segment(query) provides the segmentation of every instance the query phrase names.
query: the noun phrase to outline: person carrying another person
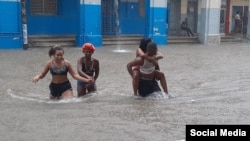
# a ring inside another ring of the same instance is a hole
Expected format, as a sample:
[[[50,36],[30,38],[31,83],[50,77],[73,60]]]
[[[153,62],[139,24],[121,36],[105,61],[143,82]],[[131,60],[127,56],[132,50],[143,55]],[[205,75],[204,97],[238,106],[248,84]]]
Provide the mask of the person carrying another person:
[[[92,58],[92,54],[94,53],[95,49],[94,45],[90,43],[85,43],[82,47],[82,52],[84,55],[84,56],[79,58],[77,62],[77,70],[79,75],[85,78],[89,79],[93,79],[94,81],[94,83],[89,84],[78,80],[77,83],[77,89],[78,97],[86,95],[86,91],[91,92],[93,92],[97,90],[96,85],[96,83],[95,83],[99,75],[100,68],[99,67],[99,60],[94,58]]]
[[[186,19],[181,23],[181,29],[184,30],[185,30],[189,37],[191,36],[195,36],[195,35],[192,31],[188,25],[188,18],[184,18]]]
[[[141,57],[150,61],[154,61],[156,59],[162,59],[163,57],[163,55],[159,52],[156,53],[158,54],[154,57],[156,58],[152,57],[146,56],[147,44],[150,42],[152,42],[152,39],[147,37],[145,37],[140,40],[140,44],[136,51],[136,57]],[[133,91],[135,96],[138,95],[138,88],[140,77],[139,78],[140,70],[139,72],[140,67],[138,64],[137,66],[133,66],[132,68],[133,72],[132,81]],[[157,71],[158,70],[160,70],[160,68],[158,64],[156,66]]]
[[[135,60],[131,61],[127,64],[127,70],[131,77],[134,79],[132,66],[133,67],[134,66],[140,65],[139,72],[139,80],[138,91],[139,95],[144,97],[147,96],[152,93],[155,92],[161,91],[156,80],[160,80],[161,85],[166,95],[168,95],[168,91],[166,79],[164,73],[158,70],[156,70],[156,66],[158,65],[158,60],[157,62],[156,56],[158,51],[156,43],[152,42],[149,42],[147,45],[147,49],[145,55],[145,57],[142,57],[138,56]],[[151,57],[155,59],[154,61],[150,61],[146,59],[143,59],[146,57]]]
[[[74,70],[70,62],[67,60],[63,58],[64,52],[63,48],[57,45],[56,45],[50,49],[48,53],[50,57],[54,57],[53,58],[47,61],[43,70],[41,73],[33,77],[32,81],[35,83],[39,81],[41,79],[45,77],[49,70],[51,72],[52,78],[51,82],[49,86],[50,92],[50,99],[66,99],[74,97],[73,94],[73,90],[70,82],[67,76],[68,73],[71,73],[70,74],[73,78],[78,80],[89,84],[93,83],[93,80],[90,78],[84,78],[78,75]]]

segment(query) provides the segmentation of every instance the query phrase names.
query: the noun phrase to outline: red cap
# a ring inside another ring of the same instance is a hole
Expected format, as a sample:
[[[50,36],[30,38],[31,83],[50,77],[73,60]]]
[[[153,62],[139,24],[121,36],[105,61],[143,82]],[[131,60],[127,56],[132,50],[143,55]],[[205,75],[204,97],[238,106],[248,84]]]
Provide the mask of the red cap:
[[[86,50],[90,50],[92,54],[93,52],[94,54],[95,49],[94,45],[90,43],[85,43],[82,47],[82,51],[84,54]]]

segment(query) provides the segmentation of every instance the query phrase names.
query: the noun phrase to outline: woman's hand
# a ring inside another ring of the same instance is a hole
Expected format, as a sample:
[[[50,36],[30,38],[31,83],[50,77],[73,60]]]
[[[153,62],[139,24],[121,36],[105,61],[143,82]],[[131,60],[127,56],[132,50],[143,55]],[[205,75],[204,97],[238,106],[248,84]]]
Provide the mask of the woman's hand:
[[[40,80],[40,75],[35,75],[37,76],[33,77],[32,82],[34,83],[38,82],[39,78]]]
[[[146,60],[150,61],[149,62],[154,64],[155,65],[159,64],[158,63],[158,59],[155,55],[153,56],[148,56]]]
[[[95,80],[94,79],[93,77],[88,77],[87,79],[86,77],[88,85],[93,84]]]

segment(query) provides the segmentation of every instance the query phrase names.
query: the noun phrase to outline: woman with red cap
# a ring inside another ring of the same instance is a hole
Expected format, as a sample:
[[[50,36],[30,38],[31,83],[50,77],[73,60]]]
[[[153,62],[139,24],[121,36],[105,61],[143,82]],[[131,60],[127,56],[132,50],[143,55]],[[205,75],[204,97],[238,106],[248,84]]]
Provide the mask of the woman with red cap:
[[[78,97],[86,95],[86,92],[93,92],[97,90],[95,82],[97,79],[99,75],[99,60],[92,58],[92,54],[94,53],[95,49],[94,45],[90,43],[85,43],[82,47],[82,52],[84,55],[84,56],[79,58],[77,62],[77,70],[79,75],[85,78],[89,79],[93,79],[94,81],[93,83],[89,84],[85,83],[81,81],[77,81],[77,87]]]

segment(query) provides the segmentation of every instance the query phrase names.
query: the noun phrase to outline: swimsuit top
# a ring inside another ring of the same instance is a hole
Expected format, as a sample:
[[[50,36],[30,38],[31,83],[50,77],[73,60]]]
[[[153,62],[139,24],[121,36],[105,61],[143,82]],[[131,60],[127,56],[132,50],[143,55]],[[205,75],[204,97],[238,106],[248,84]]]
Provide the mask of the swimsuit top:
[[[84,58],[82,58],[82,71],[88,75],[91,76],[93,76],[95,71],[94,64],[94,62],[92,58],[90,67],[87,67],[86,63],[86,59]]]
[[[140,71],[145,74],[149,74],[153,72],[155,69],[155,65],[152,63],[151,63],[148,61],[144,59],[144,63],[143,64],[140,68]]]
[[[54,75],[67,75],[68,69],[65,63],[65,62],[64,60],[64,65],[63,66],[59,68],[54,65],[53,61],[52,60],[52,65],[50,69],[51,74]]]

